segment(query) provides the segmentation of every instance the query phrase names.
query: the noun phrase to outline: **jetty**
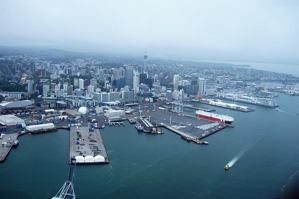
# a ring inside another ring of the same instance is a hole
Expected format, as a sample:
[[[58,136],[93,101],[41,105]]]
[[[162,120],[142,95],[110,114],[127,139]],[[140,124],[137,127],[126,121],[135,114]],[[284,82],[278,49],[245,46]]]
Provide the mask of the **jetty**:
[[[105,164],[109,163],[109,160],[107,154],[102,137],[100,133],[99,129],[94,129],[94,131],[90,131],[90,128],[86,127],[71,127],[70,130],[70,145],[69,156],[70,160],[75,157],[77,165],[78,164]]]

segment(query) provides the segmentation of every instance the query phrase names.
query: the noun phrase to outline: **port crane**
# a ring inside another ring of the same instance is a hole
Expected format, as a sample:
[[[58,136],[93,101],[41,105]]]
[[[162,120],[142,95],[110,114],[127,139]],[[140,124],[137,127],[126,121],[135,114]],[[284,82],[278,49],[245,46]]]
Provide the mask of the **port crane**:
[[[76,198],[74,188],[74,175],[76,164],[76,160],[75,158],[71,158],[70,165],[69,175],[68,178],[58,192],[52,199],[74,199]]]

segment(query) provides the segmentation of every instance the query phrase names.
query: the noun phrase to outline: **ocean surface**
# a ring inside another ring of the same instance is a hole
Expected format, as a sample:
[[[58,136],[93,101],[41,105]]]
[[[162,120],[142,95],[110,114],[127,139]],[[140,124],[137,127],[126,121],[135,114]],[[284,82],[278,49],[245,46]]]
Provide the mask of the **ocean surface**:
[[[250,67],[251,68],[259,70],[261,70],[273,72],[286,74],[293,75],[297,77],[299,77],[299,71],[298,69],[299,65],[285,64],[270,63],[254,62],[245,62],[227,61],[220,61],[202,60],[192,60],[195,61],[203,61],[219,63],[225,63],[239,65],[249,65]]]
[[[104,199],[137,198],[153,199],[180,198],[196,199],[200,198],[211,199],[220,198],[241,199],[264,199],[271,198],[279,194],[290,181],[292,176],[299,170],[299,115],[299,97],[289,96],[281,94],[276,100],[281,107],[277,109],[248,105],[256,111],[247,113],[213,107],[220,113],[235,117],[234,128],[228,128],[205,139],[211,144],[205,146],[187,142],[172,132],[165,130],[163,135],[152,135],[137,132],[132,124],[126,123],[126,127],[108,127],[101,131],[109,158],[111,164],[103,165],[78,165],[75,172],[75,191],[78,199],[100,198]],[[53,197],[61,187],[68,175],[69,131],[61,130],[57,132],[35,135],[25,135],[19,138],[20,142],[19,146],[13,149],[4,163],[0,163],[0,199],[20,198],[25,199],[45,199]],[[224,171],[224,166],[230,162],[232,166],[228,171]]]

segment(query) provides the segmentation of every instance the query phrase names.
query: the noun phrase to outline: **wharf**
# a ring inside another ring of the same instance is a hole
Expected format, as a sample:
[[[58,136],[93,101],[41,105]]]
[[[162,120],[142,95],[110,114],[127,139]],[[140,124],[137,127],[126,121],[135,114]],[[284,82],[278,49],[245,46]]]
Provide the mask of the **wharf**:
[[[187,141],[193,141],[199,144],[204,144],[207,143],[201,140],[201,139],[205,138],[227,127],[227,125],[223,123],[220,123],[206,120],[195,117],[190,115],[180,114],[172,112],[166,111],[155,111],[157,112],[152,112],[149,114],[151,118],[151,122],[152,121],[161,126],[164,127],[181,136],[181,138],[186,140]]]
[[[16,139],[17,141],[17,139],[19,135],[18,133],[15,133],[11,134],[5,134],[2,138],[1,140],[0,138],[1,143],[0,152],[0,162],[6,161],[5,160],[7,157],[13,146],[12,142],[13,143]]]
[[[109,163],[109,162],[106,150],[99,129],[94,129],[94,131],[89,131],[91,130],[87,127],[71,127],[70,130],[70,145],[69,158],[75,157],[76,159],[77,164],[102,164]]]
[[[196,137],[183,132],[170,126],[163,123],[160,124],[160,125],[165,128],[166,128],[179,135],[184,139],[188,141],[192,141],[198,144],[203,144],[203,141],[202,141]]]

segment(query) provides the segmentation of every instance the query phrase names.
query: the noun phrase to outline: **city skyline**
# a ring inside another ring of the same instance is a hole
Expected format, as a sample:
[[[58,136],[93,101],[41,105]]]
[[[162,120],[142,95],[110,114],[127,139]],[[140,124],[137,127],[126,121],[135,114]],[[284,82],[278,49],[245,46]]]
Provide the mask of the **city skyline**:
[[[106,1],[99,2],[90,0],[86,2],[76,1],[45,1],[41,2],[32,0],[26,2],[15,0],[9,1],[5,0],[0,2],[1,11],[0,16],[2,27],[0,34],[0,45],[29,46],[56,48],[70,50],[109,53],[134,54],[141,54],[140,52],[149,51],[151,56],[211,60],[252,61],[297,64],[299,59],[295,57],[299,53],[298,44],[298,36],[299,30],[296,20],[298,16],[298,3],[294,1],[275,2],[266,0],[260,1],[238,1],[234,0],[216,1],[176,1],[150,2],[130,0],[125,3],[118,1],[114,2]]]

